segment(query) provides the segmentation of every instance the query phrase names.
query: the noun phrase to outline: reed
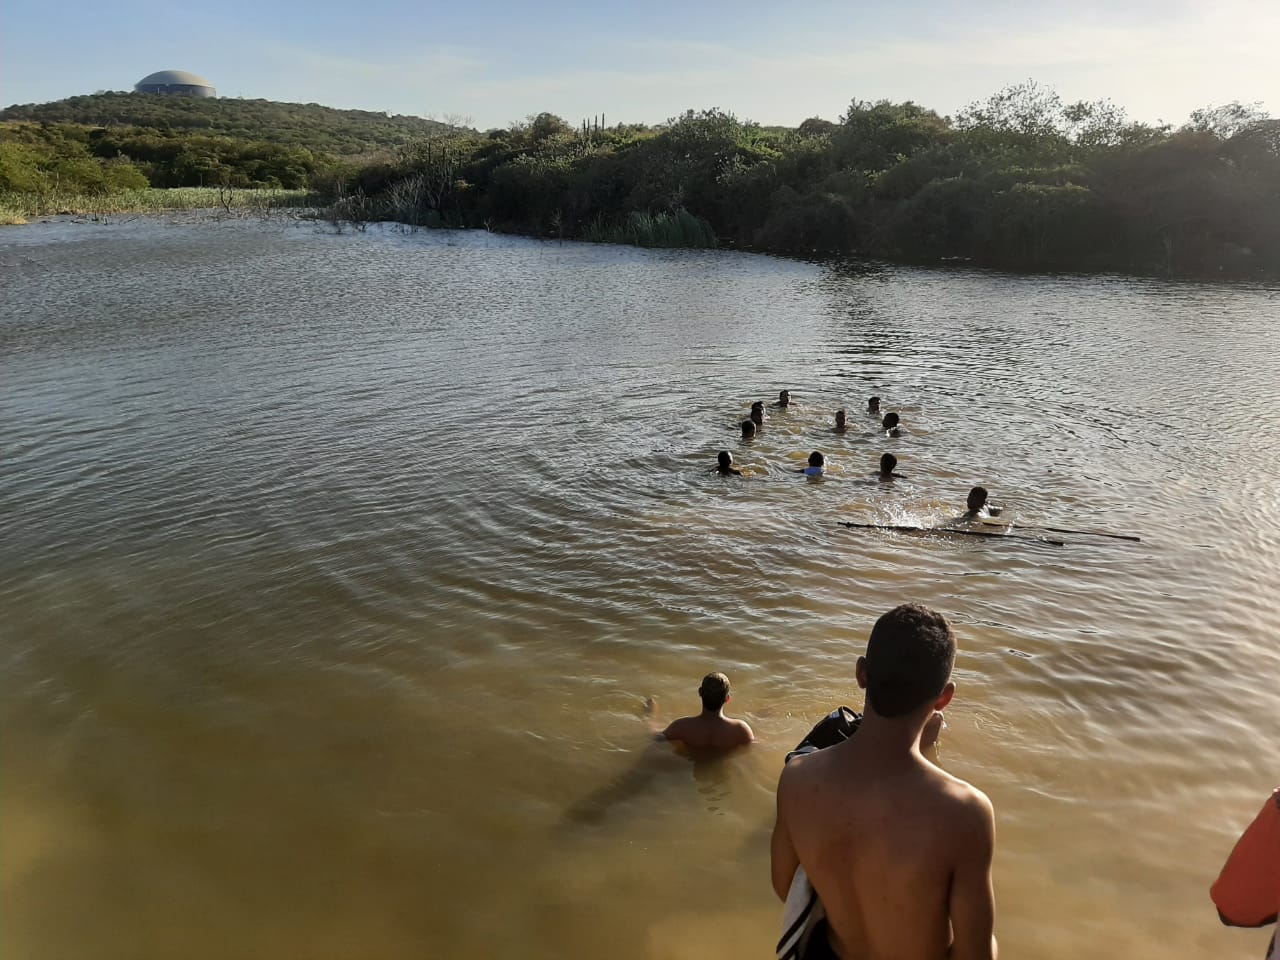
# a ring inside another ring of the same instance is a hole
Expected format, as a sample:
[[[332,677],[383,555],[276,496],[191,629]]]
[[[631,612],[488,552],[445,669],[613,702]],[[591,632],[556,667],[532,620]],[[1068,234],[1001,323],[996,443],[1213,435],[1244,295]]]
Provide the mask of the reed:
[[[180,188],[145,188],[100,195],[57,191],[37,193],[0,193],[0,221],[59,215],[110,215],[211,209],[234,213],[257,213],[281,209],[315,206],[317,195],[305,190],[257,189],[253,190],[210,187],[184,187]]]
[[[592,242],[623,244],[655,248],[711,248],[717,246],[717,238],[714,230],[707,221],[681,208],[673,213],[632,212],[621,222],[611,223],[599,217],[583,230],[583,239]]]
[[[15,206],[11,206],[2,199],[0,199],[0,226],[27,224],[27,221],[21,210]]]

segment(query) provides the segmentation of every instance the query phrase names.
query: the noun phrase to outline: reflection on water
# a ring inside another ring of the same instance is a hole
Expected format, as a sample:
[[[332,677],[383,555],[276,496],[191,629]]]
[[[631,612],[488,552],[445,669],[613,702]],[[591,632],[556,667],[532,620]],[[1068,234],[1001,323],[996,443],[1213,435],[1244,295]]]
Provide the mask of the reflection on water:
[[[652,803],[656,793],[678,791],[688,781],[690,771],[698,794],[709,813],[721,813],[732,792],[731,782],[737,767],[737,757],[733,755],[687,751],[665,743],[655,743],[648,749],[638,754],[633,764],[607,783],[595,789],[567,809],[564,819],[565,825],[598,825],[614,813],[624,814],[630,807]]]
[[[853,662],[876,615],[907,598],[933,604],[953,617],[962,645],[942,764],[987,789],[997,806],[999,934],[1010,956],[1244,957],[1262,950],[1259,936],[1219,929],[1205,891],[1280,766],[1273,738],[1280,510],[1272,452],[1280,438],[1273,290],[1110,278],[1030,278],[873,265],[843,269],[738,254],[648,251],[449,234],[329,236],[304,226],[138,222],[113,226],[33,225],[0,241],[0,605],[3,949],[14,957],[420,955],[680,957],[755,955],[775,943],[779,916],[766,871],[774,787],[783,754],[830,708],[855,701]],[[736,707],[762,742],[715,763],[652,743],[638,708],[648,694],[676,703],[712,668],[733,678]],[[1063,534],[1066,545],[846,528],[836,522],[927,525],[954,515],[974,483],[985,484],[1026,536],[1038,525],[1140,534],[1140,544]],[[737,428],[751,404],[787,387],[798,401],[745,444]],[[904,418],[905,436],[887,439],[864,407],[872,393]],[[793,472],[815,448],[831,458],[829,477],[812,483]],[[710,471],[725,448],[752,474],[730,480]],[[887,450],[907,479],[879,484],[870,476]],[[832,413],[849,410],[850,430],[833,434]]]

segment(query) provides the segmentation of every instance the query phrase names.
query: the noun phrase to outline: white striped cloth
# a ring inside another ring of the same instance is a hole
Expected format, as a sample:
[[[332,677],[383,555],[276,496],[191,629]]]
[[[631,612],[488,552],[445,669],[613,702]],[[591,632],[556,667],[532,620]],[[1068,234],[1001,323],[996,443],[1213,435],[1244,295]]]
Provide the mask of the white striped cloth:
[[[798,866],[792,880],[784,906],[783,921],[783,934],[776,947],[777,960],[798,960],[803,954],[815,926],[826,917],[824,908],[803,867]]]

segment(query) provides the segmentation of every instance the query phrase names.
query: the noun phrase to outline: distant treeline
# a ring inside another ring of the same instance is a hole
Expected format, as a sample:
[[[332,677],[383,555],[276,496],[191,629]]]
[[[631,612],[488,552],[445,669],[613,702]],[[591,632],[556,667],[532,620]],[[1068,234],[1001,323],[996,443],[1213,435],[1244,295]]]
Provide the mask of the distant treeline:
[[[0,194],[105,194],[146,187],[226,186],[240,188],[308,188],[326,172],[340,169],[334,158],[317,155],[308,149],[268,142],[127,127],[95,128],[72,124],[10,123],[0,123]]]
[[[355,183],[368,196],[382,198],[396,220],[476,226],[535,235],[647,243],[651,224],[654,244],[705,243],[710,236],[738,246],[797,255],[863,255],[913,261],[959,260],[1023,270],[1113,270],[1171,275],[1280,275],[1280,122],[1240,103],[1196,112],[1182,129],[1133,123],[1111,102],[1064,104],[1053,92],[1030,82],[1004,91],[948,119],[913,103],[853,102],[838,123],[812,118],[793,130],[766,129],[717,110],[687,113],[661,128],[572,126],[549,114],[488,135],[438,137],[401,150],[394,163],[370,165]]]
[[[447,124],[429,119],[357,110],[343,110],[317,105],[231,98],[212,99],[107,91],[44,104],[14,105],[0,111],[0,121],[29,121],[46,124],[73,124],[94,127],[144,128],[168,134],[193,134],[298,147],[320,154],[351,156],[392,148],[450,129]]]
[[[719,110],[691,111],[658,127],[569,123],[548,113],[488,134],[442,125],[355,162],[243,123],[247,136],[215,136],[167,127],[109,126],[82,114],[83,127],[48,123],[0,124],[0,190],[26,190],[13,170],[31,177],[59,175],[58,164],[96,164],[106,180],[140,175],[152,184],[312,187],[333,195],[335,218],[398,220],[411,224],[480,227],[532,235],[666,246],[734,245],[795,255],[859,255],[928,262],[951,259],[1024,270],[1112,270],[1170,275],[1280,276],[1280,123],[1241,103],[1197,111],[1181,128],[1133,123],[1110,101],[1065,104],[1051,91],[1029,81],[946,118],[917,104],[854,101],[838,122],[810,118],[795,129],[761,127]],[[191,104],[259,104],[264,102],[190,100]]]

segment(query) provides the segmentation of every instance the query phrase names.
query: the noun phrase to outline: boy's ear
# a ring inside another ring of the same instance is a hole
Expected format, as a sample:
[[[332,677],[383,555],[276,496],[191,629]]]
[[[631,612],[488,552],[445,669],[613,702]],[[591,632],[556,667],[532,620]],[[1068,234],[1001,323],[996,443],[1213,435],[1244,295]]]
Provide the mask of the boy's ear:
[[[867,685],[866,662],[865,657],[860,656],[856,663],[855,673],[858,686],[861,689],[866,689]]]
[[[954,682],[949,681],[944,687],[938,699],[935,703],[933,709],[939,711],[944,710],[950,703],[954,696],[956,686]]]

